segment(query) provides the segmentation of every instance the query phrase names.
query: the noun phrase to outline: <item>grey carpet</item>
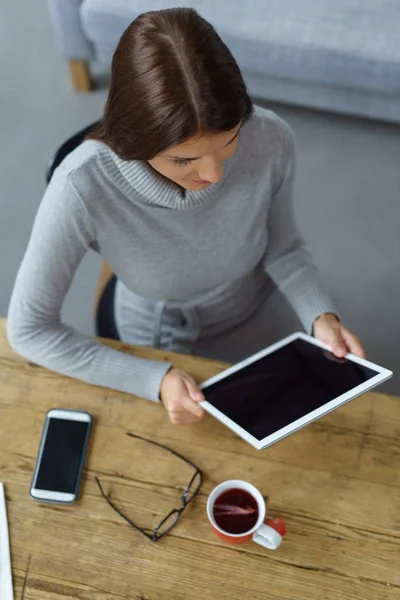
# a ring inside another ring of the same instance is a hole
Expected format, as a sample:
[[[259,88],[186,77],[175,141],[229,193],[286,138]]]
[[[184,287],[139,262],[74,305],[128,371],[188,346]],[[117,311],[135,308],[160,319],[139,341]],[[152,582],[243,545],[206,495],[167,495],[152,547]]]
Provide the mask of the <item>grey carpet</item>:
[[[400,127],[273,105],[274,109],[294,126],[298,142],[299,168],[296,191],[296,203],[299,220],[320,269],[340,309],[344,321],[360,335],[371,358],[400,374],[400,353],[398,347],[400,339],[399,303],[400,293],[400,167]],[[99,116],[106,96],[105,88],[90,94],[76,94],[70,89],[66,68],[57,51],[44,2],[3,0],[0,9],[0,235],[0,315],[5,315],[15,275],[26,245],[34,216],[44,189],[44,172],[47,161],[56,147],[67,137]],[[92,333],[91,305],[99,268],[99,259],[92,254],[85,258],[71,287],[63,312],[64,320],[85,332]],[[396,377],[382,389],[400,394],[400,376]]]

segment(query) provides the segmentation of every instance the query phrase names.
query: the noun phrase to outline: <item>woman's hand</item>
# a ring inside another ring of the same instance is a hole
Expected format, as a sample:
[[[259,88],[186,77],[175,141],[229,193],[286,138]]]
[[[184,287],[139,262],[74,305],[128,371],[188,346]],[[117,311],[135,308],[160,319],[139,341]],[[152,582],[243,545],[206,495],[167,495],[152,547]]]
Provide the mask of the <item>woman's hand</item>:
[[[173,424],[186,424],[195,423],[203,419],[205,411],[197,404],[205,399],[204,396],[191,376],[182,369],[172,368],[164,377],[161,385],[160,396],[163,403]]]
[[[365,353],[359,339],[344,326],[339,320],[336,315],[329,313],[321,314],[314,322],[313,329],[313,334],[315,338],[329,345],[332,349],[335,356],[342,358],[349,352],[361,358],[365,358]]]

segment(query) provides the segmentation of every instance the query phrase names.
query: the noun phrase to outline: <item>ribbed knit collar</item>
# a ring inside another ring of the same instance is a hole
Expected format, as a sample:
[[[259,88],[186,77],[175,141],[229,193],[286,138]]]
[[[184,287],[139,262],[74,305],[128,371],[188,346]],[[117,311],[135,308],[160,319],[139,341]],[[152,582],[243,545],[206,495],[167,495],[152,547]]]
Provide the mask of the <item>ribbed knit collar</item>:
[[[105,170],[116,184],[127,197],[162,207],[178,210],[193,209],[206,204],[208,200],[216,196],[224,185],[227,178],[228,171],[233,157],[223,162],[223,176],[219,182],[197,191],[184,190],[178,185],[159,174],[145,161],[125,161],[121,159],[105,145],[101,144],[99,151],[100,160]]]

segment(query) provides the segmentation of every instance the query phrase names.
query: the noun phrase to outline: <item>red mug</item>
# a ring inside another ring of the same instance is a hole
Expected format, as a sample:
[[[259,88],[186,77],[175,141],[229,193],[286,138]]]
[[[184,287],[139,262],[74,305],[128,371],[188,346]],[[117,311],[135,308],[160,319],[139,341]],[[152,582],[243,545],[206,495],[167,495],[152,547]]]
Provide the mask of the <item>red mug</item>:
[[[284,522],[280,519],[278,527],[273,520],[269,520],[268,524],[264,523],[266,512],[266,506],[264,498],[258,489],[250,483],[240,480],[228,480],[215,487],[208,497],[207,506],[207,515],[211,525],[216,535],[226,542],[233,544],[241,544],[249,541],[253,541],[269,549],[275,550],[280,546],[285,530]],[[242,533],[230,533],[221,528],[217,523],[214,516],[214,506],[217,499],[225,492],[233,489],[240,489],[250,494],[257,503],[258,513],[258,517],[256,522],[249,530]],[[275,528],[269,524],[275,524]],[[281,532],[277,531],[278,528]]]

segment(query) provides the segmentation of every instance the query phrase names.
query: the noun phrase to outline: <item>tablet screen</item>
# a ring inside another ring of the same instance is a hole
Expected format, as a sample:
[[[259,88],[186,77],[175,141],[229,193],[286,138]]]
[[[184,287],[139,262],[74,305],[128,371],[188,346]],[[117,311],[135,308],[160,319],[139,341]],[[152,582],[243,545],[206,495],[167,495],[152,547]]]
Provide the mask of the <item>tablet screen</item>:
[[[204,389],[206,400],[257,439],[261,440],[377,375],[377,371],[346,359],[338,359],[331,353],[311,343],[297,339]]]

